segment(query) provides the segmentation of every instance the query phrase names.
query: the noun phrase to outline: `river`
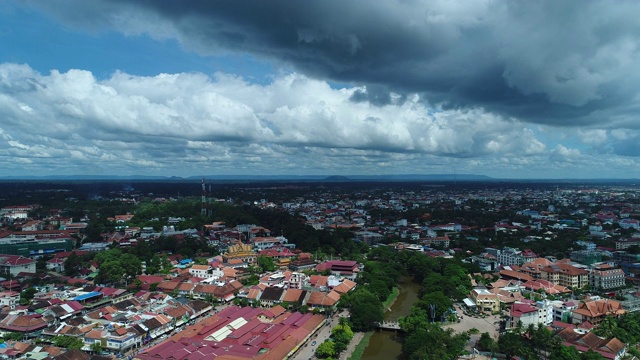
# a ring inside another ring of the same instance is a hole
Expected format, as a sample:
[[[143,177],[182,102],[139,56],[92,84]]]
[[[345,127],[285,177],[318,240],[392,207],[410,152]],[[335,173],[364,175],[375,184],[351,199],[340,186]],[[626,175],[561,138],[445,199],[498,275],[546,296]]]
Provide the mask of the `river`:
[[[375,331],[372,336],[367,347],[366,347],[361,360],[388,360],[399,359],[401,354],[401,334],[393,331]],[[401,317],[409,315],[411,307],[418,299],[421,286],[413,282],[411,277],[404,277],[398,284],[399,294],[397,298],[393,303],[388,311],[385,312],[385,321],[396,321]]]

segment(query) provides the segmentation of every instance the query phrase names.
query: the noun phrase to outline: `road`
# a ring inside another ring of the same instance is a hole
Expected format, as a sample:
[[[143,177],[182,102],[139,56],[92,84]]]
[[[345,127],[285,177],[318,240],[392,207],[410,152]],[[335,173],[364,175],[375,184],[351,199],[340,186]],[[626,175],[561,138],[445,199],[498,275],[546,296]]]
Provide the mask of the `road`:
[[[334,327],[338,325],[340,317],[347,317],[350,315],[346,311],[338,314],[329,319],[329,323],[325,323],[305,344],[301,345],[300,349],[293,355],[288,359],[297,360],[301,360],[316,359],[315,354],[315,349],[324,341],[328,339],[331,335],[331,331]],[[316,341],[315,347],[311,342]]]

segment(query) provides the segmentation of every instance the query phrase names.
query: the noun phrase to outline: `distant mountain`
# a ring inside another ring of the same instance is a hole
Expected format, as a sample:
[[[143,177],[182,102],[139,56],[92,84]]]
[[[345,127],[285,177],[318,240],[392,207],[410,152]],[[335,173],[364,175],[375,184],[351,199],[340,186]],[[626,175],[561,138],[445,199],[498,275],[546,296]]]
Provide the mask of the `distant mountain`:
[[[485,175],[465,174],[401,174],[397,175],[363,175],[349,176],[349,179],[356,180],[392,181],[491,181],[496,179]]]
[[[126,176],[112,175],[61,175],[39,176],[6,176],[0,177],[0,180],[26,180],[41,181],[45,180],[56,181],[64,180],[89,181],[107,181],[111,180],[122,181],[199,181],[204,178],[208,181],[216,180],[223,181],[317,181],[338,182],[361,181],[491,181],[496,179],[484,175],[462,174],[435,174],[431,175],[411,174],[397,174],[395,175],[348,175],[350,176],[336,175],[329,176],[323,175],[206,175],[190,176],[185,178],[174,176],[157,176],[135,175]]]
[[[335,176],[331,176],[324,178],[325,181],[334,182],[350,181],[352,180],[344,176],[340,176],[336,175]]]
[[[485,175],[465,174],[392,174],[390,175],[280,175],[202,175],[185,177],[169,176],[129,175],[125,176],[115,175],[61,175],[39,176],[0,176],[0,181],[121,181],[146,181],[169,182],[199,182],[204,178],[207,182],[211,181],[234,182],[266,182],[270,181],[291,182],[356,182],[360,181],[377,182],[401,182],[405,181],[446,182],[485,181],[489,182],[548,183],[606,183],[637,184],[640,179],[631,178],[623,179],[606,178],[596,179],[563,178],[559,179],[521,179],[493,178]]]

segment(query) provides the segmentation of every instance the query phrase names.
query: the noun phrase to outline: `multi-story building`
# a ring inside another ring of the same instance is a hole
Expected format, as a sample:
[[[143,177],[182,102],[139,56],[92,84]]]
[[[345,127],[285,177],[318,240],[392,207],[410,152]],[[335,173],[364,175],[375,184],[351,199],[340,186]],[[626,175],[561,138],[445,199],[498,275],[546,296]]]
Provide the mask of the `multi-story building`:
[[[578,308],[578,302],[570,301],[562,302],[564,301],[556,301],[552,302],[553,310],[553,321],[560,321],[566,323],[570,323],[572,316],[572,311]]]
[[[589,270],[581,269],[567,263],[559,263],[557,262],[549,266],[540,268],[541,279],[543,279],[568,288],[579,289],[583,288],[589,284]]]
[[[605,290],[620,288],[625,286],[625,275],[623,270],[619,268],[613,268],[608,265],[601,265],[593,269],[589,274],[589,283],[592,289]]]
[[[621,250],[626,249],[632,246],[640,246],[640,238],[636,237],[631,237],[633,238],[626,238],[615,241],[615,247],[617,250]]]
[[[498,295],[490,292],[486,289],[475,289],[470,292],[470,297],[476,305],[476,309],[481,312],[486,313],[492,313],[500,311],[500,301]]]
[[[517,302],[512,305],[510,312],[510,328],[515,328],[520,326],[521,328],[526,329],[530,325],[537,325],[539,320],[538,309],[530,304]]]
[[[211,265],[193,265],[189,270],[190,274],[196,277],[207,279],[215,278],[216,279],[224,277],[224,272],[221,270],[213,268]]]
[[[517,249],[513,248],[506,247],[502,250],[498,251],[497,257],[498,261],[502,266],[519,265],[523,264],[525,261],[521,251]]]
[[[66,236],[59,238],[50,238],[44,239],[38,238],[34,235],[20,235],[25,232],[17,232],[7,237],[0,239],[0,253],[25,256],[37,257],[45,255],[51,255],[58,252],[69,251],[73,248],[73,242],[71,238]]]
[[[307,277],[304,273],[296,272],[292,272],[291,275],[289,282],[289,288],[294,289],[302,289],[304,285],[307,278]]]
[[[11,309],[14,309],[16,305],[18,305],[20,297],[20,293],[15,291],[4,291],[0,292],[0,307],[5,307],[5,306]]]
[[[369,231],[359,231],[354,234],[354,240],[357,241],[366,243],[371,245],[372,244],[376,244],[384,239],[384,236],[378,233]]]

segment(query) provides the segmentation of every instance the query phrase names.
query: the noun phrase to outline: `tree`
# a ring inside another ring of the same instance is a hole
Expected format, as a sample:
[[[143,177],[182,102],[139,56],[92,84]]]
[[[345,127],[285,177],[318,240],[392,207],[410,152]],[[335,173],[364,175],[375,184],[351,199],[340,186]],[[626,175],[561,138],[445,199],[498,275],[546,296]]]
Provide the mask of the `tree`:
[[[125,274],[125,268],[123,268],[121,263],[117,260],[108,260],[101,264],[99,270],[98,275],[96,278],[96,283],[117,283],[121,282]]]
[[[428,311],[430,316],[431,321],[431,315],[435,321],[440,321],[445,315],[449,313],[449,309],[454,305],[450,298],[446,296],[443,292],[437,291],[424,295],[421,300],[416,303],[416,305],[421,307]],[[431,308],[433,305],[433,314],[431,314]]]
[[[391,292],[387,286],[384,281],[378,278],[372,279],[368,286],[368,289],[377,296],[380,301],[383,301],[387,299]]]
[[[67,258],[64,262],[64,274],[68,276],[74,276],[78,274],[80,267],[82,264],[82,259],[73,251]]]
[[[37,289],[34,287],[28,287],[27,289],[23,290],[20,294],[20,299],[19,301],[20,305],[29,305],[37,292]]]
[[[500,352],[507,354],[508,359],[511,356],[518,356],[526,358],[533,358],[535,357],[528,345],[524,340],[520,334],[516,333],[509,332],[502,335],[498,340],[498,347]]]
[[[586,352],[584,352],[580,354],[580,360],[601,360],[605,358],[600,354],[590,349]]]
[[[99,355],[102,351],[102,346],[100,342],[94,342],[92,345],[91,343],[90,350],[93,352]]]
[[[53,341],[54,345],[58,347],[62,347],[70,350],[74,349],[79,350],[84,346],[82,338],[78,338],[70,336],[62,335],[64,336],[58,336],[54,337]]]
[[[404,356],[410,359],[453,359],[458,357],[462,351],[469,338],[466,333],[456,334],[450,329],[445,330],[436,324],[428,324],[424,327],[422,327],[408,334],[402,347],[402,351]]]
[[[273,258],[265,256],[258,256],[257,258],[257,262],[258,266],[262,269],[263,272],[268,272],[275,271],[276,268],[275,265]]]
[[[374,329],[377,324],[383,321],[384,315],[382,304],[378,298],[371,292],[365,289],[359,288],[353,294],[351,298],[352,302],[351,311],[351,322],[355,331],[368,331]]]
[[[557,360],[580,360],[581,357],[579,351],[575,347],[569,346],[564,346],[560,345],[553,350],[551,354],[550,359]]]
[[[334,328],[332,330],[332,336],[335,344],[334,349],[337,355],[338,354],[345,350],[353,337],[354,333],[346,322],[342,322]]]
[[[137,291],[141,290],[142,286],[142,280],[141,282],[140,278],[136,278],[133,283],[133,286],[136,291]]]
[[[117,249],[111,249],[103,251],[100,252],[95,255],[94,260],[100,264],[104,262],[111,261],[116,261],[120,259],[122,255],[122,251],[121,250],[116,248]]]
[[[316,350],[316,355],[320,358],[333,358],[336,354],[336,352],[334,346],[334,342],[330,341],[331,340],[326,340],[320,344]]]
[[[485,332],[483,332],[480,337],[476,344],[476,346],[479,350],[484,351],[491,351],[491,352],[495,351],[496,347],[496,343],[489,333]]]
[[[135,255],[131,254],[123,254],[119,260],[119,262],[124,271],[126,278],[133,278],[142,273],[142,266],[141,262]]]

